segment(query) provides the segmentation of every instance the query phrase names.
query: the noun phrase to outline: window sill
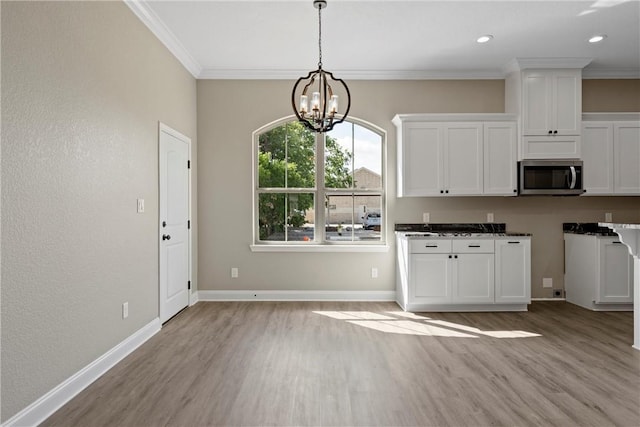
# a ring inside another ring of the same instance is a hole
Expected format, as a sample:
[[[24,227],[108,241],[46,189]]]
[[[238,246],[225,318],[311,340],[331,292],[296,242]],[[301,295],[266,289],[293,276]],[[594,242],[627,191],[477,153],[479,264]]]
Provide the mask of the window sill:
[[[374,245],[336,245],[328,244],[322,245],[318,244],[312,245],[261,245],[251,244],[250,248],[252,252],[296,252],[300,253],[305,252],[317,253],[322,252],[329,252],[333,253],[337,252],[368,253],[381,253],[389,251],[389,246],[384,244]]]

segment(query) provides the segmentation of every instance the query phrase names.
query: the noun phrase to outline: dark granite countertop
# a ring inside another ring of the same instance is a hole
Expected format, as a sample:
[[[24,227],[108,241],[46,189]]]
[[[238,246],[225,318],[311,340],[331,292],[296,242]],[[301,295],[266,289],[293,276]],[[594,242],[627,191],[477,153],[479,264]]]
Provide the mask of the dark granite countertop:
[[[528,233],[506,232],[506,223],[439,223],[417,224],[406,224],[400,223],[395,225],[395,232],[427,233],[481,233],[494,236],[510,236],[514,237],[521,236],[532,236]]]
[[[604,236],[617,236],[617,234],[607,227],[603,227],[596,223],[563,223],[563,229],[564,233],[579,234],[585,235]]]

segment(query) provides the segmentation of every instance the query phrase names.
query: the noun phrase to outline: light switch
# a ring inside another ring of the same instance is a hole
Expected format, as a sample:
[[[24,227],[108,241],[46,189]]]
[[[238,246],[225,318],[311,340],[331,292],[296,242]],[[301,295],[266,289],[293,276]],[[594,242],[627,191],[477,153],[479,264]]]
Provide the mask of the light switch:
[[[137,199],[137,212],[140,213],[144,213],[144,199]]]

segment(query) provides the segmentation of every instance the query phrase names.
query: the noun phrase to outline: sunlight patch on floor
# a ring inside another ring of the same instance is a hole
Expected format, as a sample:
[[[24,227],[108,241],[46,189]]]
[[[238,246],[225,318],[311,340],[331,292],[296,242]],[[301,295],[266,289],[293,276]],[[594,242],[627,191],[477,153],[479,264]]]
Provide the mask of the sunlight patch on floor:
[[[386,333],[425,336],[463,338],[477,338],[484,336],[495,338],[528,338],[543,336],[536,333],[517,330],[507,330],[487,331],[474,327],[442,320],[434,320],[430,318],[412,313],[399,311],[382,314],[366,311],[314,311],[314,313],[338,320],[343,320],[355,325]]]

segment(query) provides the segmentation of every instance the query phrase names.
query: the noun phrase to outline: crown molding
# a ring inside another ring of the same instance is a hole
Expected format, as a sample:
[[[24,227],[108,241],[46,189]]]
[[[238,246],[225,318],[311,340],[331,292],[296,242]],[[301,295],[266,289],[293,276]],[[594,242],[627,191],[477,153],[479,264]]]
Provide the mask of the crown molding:
[[[592,58],[568,57],[550,58],[546,58],[515,58],[515,62],[520,70],[535,68],[536,69],[580,69],[584,68],[592,62]]]
[[[504,73],[498,70],[438,70],[434,71],[424,70],[331,70],[334,76],[347,80],[469,80],[490,80],[501,79],[505,77]],[[226,79],[249,80],[275,80],[280,79],[293,80],[308,74],[309,70],[303,70],[243,69],[205,69],[196,78],[201,79]]]
[[[586,67],[583,71],[582,75],[583,79],[640,79],[640,68],[632,68],[610,69],[602,69]]]
[[[190,55],[186,49],[178,39],[167,27],[157,15],[140,0],[122,0],[132,11],[178,60],[195,78],[198,78],[202,71],[202,66]]]

